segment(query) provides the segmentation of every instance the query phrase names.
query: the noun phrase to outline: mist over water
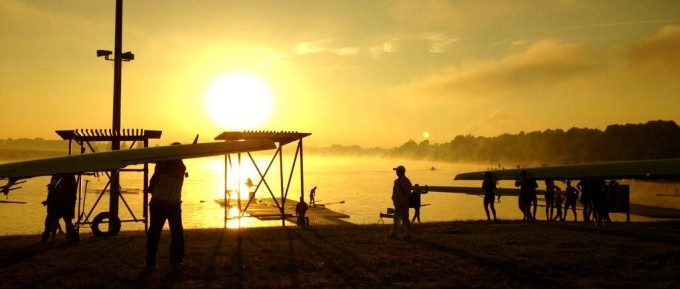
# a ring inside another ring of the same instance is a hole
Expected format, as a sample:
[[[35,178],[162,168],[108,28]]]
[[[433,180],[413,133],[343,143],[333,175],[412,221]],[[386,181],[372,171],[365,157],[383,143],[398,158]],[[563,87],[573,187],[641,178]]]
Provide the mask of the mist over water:
[[[350,222],[360,224],[376,224],[379,220],[379,213],[392,206],[391,199],[392,184],[396,176],[392,168],[400,164],[406,167],[406,174],[414,184],[427,185],[481,187],[481,181],[453,181],[453,177],[460,172],[483,170],[488,166],[479,164],[462,164],[417,160],[399,160],[376,157],[352,157],[304,155],[304,197],[308,202],[309,190],[314,186],[318,187],[316,201],[321,204],[328,203],[327,208],[350,215]],[[224,156],[184,160],[189,173],[183,189],[183,219],[185,228],[220,228],[224,226],[225,209],[214,201],[224,199]],[[38,177],[21,184],[22,188],[11,192],[8,200],[28,202],[24,204],[0,204],[0,235],[23,234],[37,234],[42,233],[46,208],[39,203],[46,199],[46,186],[50,177]],[[472,195],[431,192],[422,196],[422,203],[428,205],[421,208],[421,221],[426,222],[461,220],[486,220],[481,197]],[[680,197],[657,196],[657,194],[675,194],[680,188],[680,183],[660,182],[621,181],[631,186],[631,202],[664,207],[680,208]],[[138,194],[123,194],[124,201],[119,203],[119,214],[122,220],[131,220],[133,214],[138,218],[142,218],[143,195],[141,191],[143,177],[141,173],[124,172],[120,174],[122,189],[139,189]],[[291,157],[284,157],[283,166],[284,182],[280,180],[278,160],[274,162],[265,180],[275,196],[280,197],[282,182],[285,192],[293,162]],[[256,184],[259,180],[258,174],[248,159],[243,158],[240,176],[234,166],[228,170],[229,188],[235,190],[249,178]],[[83,186],[87,183],[88,193],[84,193],[86,215],[99,196],[94,189],[103,189],[108,179],[103,175],[98,177],[83,176]],[[521,219],[516,197],[502,197],[501,202],[495,204],[498,219]],[[228,227],[281,226],[281,221],[260,221],[254,218],[228,221]],[[298,159],[288,190],[288,199],[298,200],[302,191]],[[108,211],[109,196],[105,193],[88,219],[93,219],[99,212]],[[121,230],[140,230],[144,228],[141,222],[124,222]],[[263,173],[271,157],[255,157],[260,169]],[[263,184],[256,194],[256,198],[272,198],[269,192]],[[545,220],[545,209],[539,206],[537,215],[539,220]],[[625,221],[625,214],[612,214],[613,221]],[[631,221],[646,221],[651,219],[633,215]],[[513,182],[500,182],[500,187],[513,187]],[[89,226],[83,226],[80,234],[90,234]],[[243,187],[243,196],[247,195],[247,188]],[[125,202],[130,206],[132,214],[128,211]],[[564,184],[557,182],[558,186],[564,188]],[[233,163],[236,167],[238,162],[233,159]]]

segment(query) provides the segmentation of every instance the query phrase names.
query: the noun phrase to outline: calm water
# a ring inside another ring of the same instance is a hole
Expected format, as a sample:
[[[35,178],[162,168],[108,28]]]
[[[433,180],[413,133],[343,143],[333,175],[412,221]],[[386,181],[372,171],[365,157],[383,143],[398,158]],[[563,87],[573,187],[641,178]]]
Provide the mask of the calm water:
[[[364,157],[323,157],[305,155],[304,160],[305,177],[304,182],[306,200],[311,187],[317,186],[317,203],[328,203],[327,208],[352,216],[348,221],[359,224],[376,224],[379,220],[379,214],[391,206],[391,188],[395,175],[392,168],[399,164],[406,165],[407,175],[413,183],[446,186],[480,186],[479,182],[453,182],[453,176],[460,172],[484,169],[485,165],[459,164],[414,160],[397,161],[389,159]],[[224,157],[185,160],[190,176],[185,182],[183,197],[183,215],[185,228],[224,227],[224,208],[214,201],[223,198],[224,184]],[[24,204],[0,204],[0,235],[19,234],[39,234],[42,230],[46,210],[40,203],[46,196],[45,186],[49,181],[49,177],[39,177],[22,184],[22,189],[11,192],[8,200],[28,202]],[[423,204],[430,204],[421,209],[421,221],[426,222],[458,220],[481,220],[486,218],[482,205],[482,198],[478,196],[432,192],[422,197]],[[680,208],[680,197],[660,197],[655,194],[675,194],[680,188],[680,184],[669,183],[628,182],[631,186],[631,202],[676,208]],[[233,169],[229,170],[229,188],[237,190],[237,184],[242,183],[249,177],[257,184],[257,172],[249,160],[243,157],[240,176]],[[94,190],[104,188],[107,180],[104,176],[97,177],[85,176],[88,188],[85,198],[85,213],[89,212],[99,195]],[[521,217],[518,211],[516,198],[504,197],[496,207],[499,219],[517,219]],[[280,221],[259,221],[253,217],[228,221],[228,227],[278,226]],[[121,186],[125,189],[142,189],[142,174],[129,172],[121,174]],[[277,158],[266,179],[277,198],[281,193],[281,183]],[[122,195],[136,217],[142,218],[142,193]],[[298,162],[288,192],[288,199],[298,200],[301,192]],[[104,196],[91,214],[90,221],[97,213],[108,210],[108,194]],[[288,182],[292,158],[284,156],[284,188]],[[121,230],[143,230],[143,223],[124,222]],[[265,170],[272,156],[265,156],[256,159],[261,172]],[[122,201],[120,205],[120,219],[129,220],[132,216]],[[263,185],[256,194],[258,198],[271,197]],[[613,214],[613,220],[625,220],[625,214]],[[631,216],[632,221],[646,221],[645,217]],[[80,234],[89,234],[90,228],[83,227]],[[513,187],[510,182],[499,184],[503,187]],[[545,219],[544,215],[539,208],[538,219]],[[247,189],[243,185],[242,194],[247,196]],[[234,157],[234,169],[238,162]]]

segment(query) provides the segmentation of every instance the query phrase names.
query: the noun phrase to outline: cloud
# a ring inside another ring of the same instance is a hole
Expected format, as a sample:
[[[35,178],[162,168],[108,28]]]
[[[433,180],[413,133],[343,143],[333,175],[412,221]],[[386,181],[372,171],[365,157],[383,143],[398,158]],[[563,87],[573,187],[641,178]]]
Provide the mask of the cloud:
[[[642,67],[654,67],[667,70],[677,75],[680,75],[680,26],[666,26],[660,30],[657,34],[642,40],[635,44],[629,51],[627,56],[630,63],[635,66]]]
[[[330,39],[325,39],[323,40],[318,40],[314,41],[302,42],[297,44],[295,49],[295,53],[304,55],[307,54],[313,54],[322,52],[327,50],[327,45],[333,41]]]
[[[331,39],[323,39],[325,40],[320,40],[304,42],[299,43],[296,45],[295,52],[297,54],[303,55],[323,53],[331,53],[340,56],[349,56],[356,55],[360,51],[360,47],[350,46],[337,48],[330,45],[335,41]]]
[[[520,88],[542,89],[570,79],[583,76],[592,72],[597,68],[595,55],[580,45],[550,41],[542,41],[529,46],[527,50],[521,53],[508,56],[499,60],[478,61],[467,63],[459,67],[452,67],[414,84],[409,85],[404,89],[411,90],[409,94],[418,93],[434,96],[445,96],[456,95],[466,98],[488,97],[501,94],[506,91],[514,91]]]
[[[509,123],[516,123],[520,120],[516,116],[511,113],[509,109],[505,107],[501,107],[493,111],[486,115],[482,115],[479,119],[471,121],[465,125],[464,131],[470,133],[474,132],[475,135],[497,135],[499,132],[499,128],[507,129]]]
[[[345,47],[341,48],[330,50],[334,53],[340,56],[347,56],[356,55],[360,50],[360,48],[358,47]]]
[[[435,53],[442,53],[446,51],[448,47],[452,45],[453,43],[458,42],[457,38],[446,37],[446,35],[439,33],[431,33],[423,35],[423,38],[429,41],[430,47],[428,52]]]
[[[371,47],[369,50],[373,58],[377,58],[383,54],[393,53],[397,51],[397,48],[400,41],[400,38],[392,38],[387,40],[386,40],[379,44]]]

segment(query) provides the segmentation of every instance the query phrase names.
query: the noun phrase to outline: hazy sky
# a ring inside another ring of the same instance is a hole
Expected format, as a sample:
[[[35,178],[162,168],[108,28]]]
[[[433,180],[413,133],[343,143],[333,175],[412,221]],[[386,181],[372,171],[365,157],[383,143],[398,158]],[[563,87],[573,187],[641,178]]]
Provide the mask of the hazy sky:
[[[421,141],[426,131],[434,143],[448,142],[459,133],[486,136],[556,128],[585,127],[602,129],[611,123],[637,123],[659,119],[680,121],[680,1],[608,1],[578,0],[544,1],[253,1],[192,1],[166,0],[162,1],[126,1],[124,5],[123,51],[132,51],[137,59],[123,65],[122,127],[164,130],[163,141],[190,141],[197,132],[205,142],[228,128],[220,127],[206,112],[205,97],[210,86],[223,75],[234,73],[252,74],[265,82],[273,95],[272,114],[258,129],[312,132],[307,145],[356,144],[366,147],[395,147],[410,139]],[[96,57],[96,49],[114,50],[115,1],[1,0],[0,11],[0,138],[40,137],[54,139],[56,129],[111,128],[113,84],[113,63]]]

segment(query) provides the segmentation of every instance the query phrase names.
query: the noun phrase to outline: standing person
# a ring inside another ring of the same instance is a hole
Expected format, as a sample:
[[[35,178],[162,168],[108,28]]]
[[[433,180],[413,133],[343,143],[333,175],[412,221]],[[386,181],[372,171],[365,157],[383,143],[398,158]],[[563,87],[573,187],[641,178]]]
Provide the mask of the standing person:
[[[552,179],[546,179],[545,181],[545,185],[546,187],[544,195],[546,206],[546,220],[550,221],[553,220],[553,216],[555,205],[555,187],[554,180]]]
[[[554,197],[555,195],[555,200],[554,205],[556,210],[556,214],[554,215],[553,220],[560,219],[558,220],[562,221],[564,220],[563,209],[562,211],[564,200],[564,196],[562,191],[559,186],[555,186],[555,192]]]
[[[581,193],[580,197],[580,201],[583,206],[583,220],[588,223],[591,222],[590,217],[592,213],[592,199],[593,179],[583,179],[579,181],[576,187],[580,190]]]
[[[521,170],[518,178],[515,183],[515,187],[520,187],[520,194],[518,199],[519,207],[523,214],[523,220],[529,221],[533,221],[535,219],[531,211],[531,205],[533,201],[536,197],[536,189],[538,185],[536,181],[528,176],[527,170]],[[535,206],[534,211],[535,213]]]
[[[495,196],[495,192],[497,185],[497,181],[493,179],[491,172],[484,172],[484,179],[482,185],[482,189],[484,192],[484,199],[483,203],[486,215],[487,215],[487,221],[490,221],[489,207],[490,207],[493,215],[493,220],[496,221],[496,213],[494,205]]]
[[[67,242],[72,243],[77,242],[77,236],[72,221],[75,215],[75,206],[77,195],[77,182],[74,174],[58,174],[51,177],[50,185],[48,183],[48,193],[47,200],[42,203],[47,206],[47,215],[45,221],[45,226],[41,241],[47,241],[51,233],[55,232],[59,224],[59,218],[64,220],[67,237]],[[52,240],[55,241],[54,234]]]
[[[315,201],[316,191],[317,187],[316,186],[312,188],[309,195],[310,203],[309,205],[311,206],[315,206]]]
[[[306,219],[305,216],[308,209],[308,206],[303,197],[301,196],[295,208],[296,213],[297,217],[297,224],[302,226],[307,225]]]
[[[605,189],[606,185],[604,179],[598,178],[591,180],[591,197],[593,208],[593,219],[596,225],[605,225],[606,199],[606,194]]]
[[[409,196],[409,207],[414,208],[414,215],[411,221],[411,223],[415,223],[416,219],[420,224],[421,222],[420,217],[421,199],[421,195],[427,193],[427,186],[425,186],[425,189],[421,188],[418,184],[415,184],[411,193]]]
[[[47,186],[47,191],[48,191],[46,200],[41,203],[47,208],[47,212],[44,223],[44,230],[41,237],[41,242],[47,242],[49,239],[51,233],[52,235],[52,242],[54,242],[56,238],[56,227],[59,226],[59,217],[60,219],[58,204],[58,193],[56,187],[59,179],[59,175],[52,175],[50,182]]]
[[[564,211],[564,219],[566,219],[569,208],[571,207],[572,211],[574,215],[574,222],[577,222],[576,203],[579,198],[579,193],[578,189],[571,185],[571,180],[567,180],[566,187],[566,203]]]
[[[162,161],[156,163],[153,175],[151,179],[148,191],[152,194],[152,198],[149,203],[150,223],[149,230],[147,234],[146,268],[152,269],[156,267],[156,258],[161,232],[167,219],[169,224],[171,235],[171,239],[169,251],[171,265],[176,269],[181,269],[184,265],[183,261],[184,257],[184,239],[181,208],[181,194],[184,178],[188,176],[185,165],[181,159]],[[173,143],[173,145],[179,145],[179,143]]]
[[[64,221],[67,238],[67,242],[72,244],[78,242],[78,237],[74,225],[72,221],[75,216],[75,209],[77,198],[78,183],[74,174],[65,174],[62,175],[58,186],[61,193],[60,207],[62,211],[61,216]]]
[[[396,170],[397,179],[394,180],[392,196],[393,204],[395,208],[393,225],[389,233],[389,237],[396,237],[397,231],[400,226],[404,228],[404,233],[403,237],[407,239],[411,238],[411,229],[409,217],[409,196],[412,189],[412,184],[405,174],[405,166],[400,165],[392,170]]]

